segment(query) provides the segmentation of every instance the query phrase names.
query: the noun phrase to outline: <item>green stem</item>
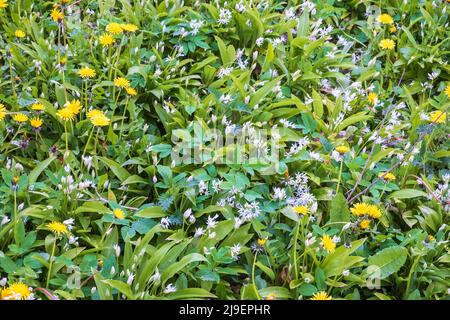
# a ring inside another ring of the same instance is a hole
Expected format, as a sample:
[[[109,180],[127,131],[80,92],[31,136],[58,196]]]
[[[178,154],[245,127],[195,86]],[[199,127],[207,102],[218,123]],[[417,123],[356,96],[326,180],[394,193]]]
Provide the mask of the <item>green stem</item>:
[[[115,113],[115,110],[117,107],[119,97],[120,97],[121,90],[120,88],[118,95],[117,93],[117,98],[115,100],[112,111],[111,119],[110,123],[108,127],[108,133],[110,129],[113,122],[113,118]]]
[[[121,137],[122,136],[122,132],[123,128],[124,120],[128,106],[129,100],[127,97],[126,103],[122,116],[121,124],[120,128],[119,141]]]
[[[10,58],[9,61],[9,67],[11,83],[13,94],[14,99],[16,102],[17,97],[15,87],[15,79],[13,77],[12,64],[11,59],[13,58]],[[17,110],[17,106],[15,106],[15,110]]]
[[[338,179],[338,183],[336,189],[336,194],[338,193],[340,185],[342,172],[343,166],[343,158],[342,158],[340,166],[340,169]]]
[[[298,278],[298,270],[297,259],[298,261],[297,252],[298,238],[299,234],[301,217],[299,217],[299,220],[297,224],[296,232],[294,240],[293,253],[294,262],[293,260],[294,265],[295,275],[295,280],[299,279]]]
[[[421,257],[420,254],[415,260],[412,266],[411,267],[408,277],[406,289],[405,290],[404,299],[406,299],[408,295],[410,288],[412,277],[413,273],[414,273],[418,263]]]
[[[67,125],[67,121],[64,121],[65,138],[66,154],[68,151],[68,138]]]
[[[90,133],[84,149],[83,151],[82,158],[85,154],[88,146],[93,133],[95,127],[93,126],[91,131]],[[83,164],[82,162],[81,166]]]
[[[97,129],[94,145],[94,154],[96,154],[96,149],[98,138],[100,127]]]
[[[87,119],[88,109],[88,84],[86,79],[85,84],[85,116]]]
[[[17,192],[18,191],[14,190],[14,215],[13,220],[15,223],[17,216]]]
[[[21,124],[19,127],[12,138],[11,138],[10,142],[7,147],[5,151],[5,155],[7,155],[9,151],[9,148],[11,144],[11,141],[15,141],[14,140],[17,136],[20,130],[20,128]],[[13,150],[15,150],[14,148]]]
[[[114,222],[111,222],[108,227],[108,228],[105,229],[105,231],[102,236],[101,239],[100,244],[101,242],[102,250],[103,248],[103,243],[106,237],[106,232],[112,227],[113,223]]]
[[[46,286],[47,290],[49,286],[49,282],[51,275],[52,267],[53,263],[53,259],[55,251],[56,245],[56,234],[55,237],[54,241],[50,258],[49,263],[48,273],[47,274]]]
[[[261,296],[259,294],[258,290],[256,286],[255,279],[255,273],[256,261],[258,253],[259,252],[255,252],[255,254],[252,269],[252,283],[258,300],[261,300]]]

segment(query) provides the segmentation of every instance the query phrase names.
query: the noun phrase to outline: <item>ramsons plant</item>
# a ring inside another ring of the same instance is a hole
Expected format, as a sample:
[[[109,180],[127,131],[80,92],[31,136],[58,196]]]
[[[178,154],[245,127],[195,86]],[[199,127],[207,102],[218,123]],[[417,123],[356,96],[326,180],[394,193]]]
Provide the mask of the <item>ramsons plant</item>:
[[[0,0],[0,199],[0,300],[49,299],[293,299],[448,300],[450,287],[449,211],[450,207],[450,134],[447,117],[450,104],[449,29],[449,0],[376,1],[321,1],[235,0],[229,1],[65,0],[49,2]]]

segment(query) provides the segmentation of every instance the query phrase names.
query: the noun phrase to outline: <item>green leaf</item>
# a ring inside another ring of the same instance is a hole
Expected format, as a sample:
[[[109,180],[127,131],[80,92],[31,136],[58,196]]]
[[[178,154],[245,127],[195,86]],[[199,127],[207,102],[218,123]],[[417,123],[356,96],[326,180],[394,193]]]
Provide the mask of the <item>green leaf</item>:
[[[348,207],[347,202],[343,194],[339,192],[331,202],[330,207],[330,217],[328,223],[345,223],[349,221],[350,221],[350,213]],[[337,226],[341,228],[342,228],[343,224],[338,224]]]
[[[48,167],[50,163],[56,159],[56,156],[52,156],[39,163],[30,173],[28,177],[28,180],[30,185],[36,182],[37,179],[42,172]]]
[[[278,84],[282,77],[282,76],[279,77],[267,83],[261,88],[254,93],[251,98],[249,104],[252,107],[261,102],[262,99],[270,93],[271,93],[273,88]]]
[[[429,195],[428,194],[420,190],[410,189],[401,189],[403,190],[396,191],[390,194],[388,198],[402,199],[406,199],[418,197],[426,197]]]
[[[98,273],[98,272],[94,274],[94,279],[97,289],[97,291],[101,300],[113,300],[112,295],[111,289],[109,288],[107,284],[103,282],[104,280],[100,273]]]
[[[321,266],[326,275],[326,277],[330,277],[340,275],[344,270],[348,269],[359,262],[361,262],[365,258],[357,256],[349,256],[354,252],[364,243],[366,239],[364,238],[351,242],[351,247],[347,248],[343,246],[338,247],[334,252],[328,255],[322,263]]]
[[[272,294],[274,295],[276,299],[292,299],[292,295],[288,289],[284,287],[274,286],[270,287],[263,288],[259,290],[259,294],[264,298]]]
[[[161,281],[164,283],[176,274],[182,270],[189,264],[202,261],[207,262],[207,260],[203,255],[196,253],[192,253],[185,256],[179,261],[175,263],[174,263],[164,270],[161,275]]]
[[[314,295],[317,291],[317,289],[314,285],[305,283],[303,283],[299,288],[298,290],[301,295],[306,296],[310,296]]]
[[[145,184],[149,184],[149,181],[137,175],[132,175],[130,176],[122,182],[123,185],[136,184],[140,183]]]
[[[84,213],[82,212],[98,213],[103,214],[112,212],[111,211],[111,210],[102,203],[97,201],[88,201],[90,202],[85,202],[82,206],[78,207],[75,211],[75,213]]]
[[[273,281],[275,280],[275,275],[273,271],[273,270],[263,264],[259,261],[256,264],[256,266],[260,269]]]
[[[314,111],[317,117],[322,118],[323,112],[323,105],[322,98],[313,88],[312,94]]]
[[[115,280],[102,280],[102,282],[107,284],[113,288],[117,290],[127,297],[130,300],[134,300],[135,298],[130,286],[128,284],[121,281]]]
[[[370,277],[376,278],[383,279],[398,271],[402,267],[406,261],[407,255],[407,249],[403,247],[398,246],[395,246],[384,249],[368,259],[369,266],[367,270]]]
[[[127,170],[122,167],[116,162],[108,158],[103,157],[99,156],[98,159],[104,163],[104,164],[110,168],[110,169],[119,180],[123,182],[124,181],[131,175]]]
[[[339,124],[336,129],[335,132],[339,132],[343,130],[349,126],[355,123],[359,123],[370,119],[374,117],[371,115],[366,115],[365,112],[360,112],[348,117]]]
[[[147,218],[157,218],[166,216],[166,215],[160,206],[148,206],[142,209],[141,209],[134,214],[134,216],[138,217]]]
[[[187,289],[182,289],[178,290],[175,292],[168,295],[167,296],[168,299],[175,300],[191,299],[202,298],[216,298],[218,297],[204,289],[198,288],[185,288]]]

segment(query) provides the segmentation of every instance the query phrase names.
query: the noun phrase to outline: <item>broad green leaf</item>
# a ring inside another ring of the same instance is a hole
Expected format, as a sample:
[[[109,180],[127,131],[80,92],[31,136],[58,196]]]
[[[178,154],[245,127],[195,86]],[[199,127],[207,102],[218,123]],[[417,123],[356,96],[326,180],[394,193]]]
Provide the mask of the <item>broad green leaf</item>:
[[[167,296],[168,299],[175,300],[181,300],[188,299],[186,300],[197,299],[213,299],[218,297],[204,289],[198,288],[185,288],[187,289],[182,289],[178,290],[175,292],[168,295]]]
[[[412,189],[401,189],[403,190],[396,191],[390,194],[388,198],[403,199],[408,199],[418,197],[426,197],[429,195],[428,194],[420,190]]]
[[[397,246],[392,246],[394,247],[389,247],[380,251],[375,255],[369,257],[368,262],[369,267],[368,267],[367,271],[370,277],[375,278],[383,279],[398,271],[402,267],[406,261],[407,255],[407,249],[403,247]]]
[[[134,300],[135,298],[130,286],[128,284],[118,280],[102,280],[102,282],[107,284],[113,288],[117,290],[124,295],[130,300]]]
[[[30,173],[28,177],[28,180],[30,185],[36,182],[39,176],[50,164],[50,163],[56,159],[56,156],[52,156],[39,163]]]
[[[350,213],[348,207],[347,202],[343,194],[339,192],[331,202],[330,205],[330,217],[328,223],[332,224],[335,223],[339,223],[335,225],[332,226],[342,227],[344,222],[345,223],[346,223],[350,221]]]

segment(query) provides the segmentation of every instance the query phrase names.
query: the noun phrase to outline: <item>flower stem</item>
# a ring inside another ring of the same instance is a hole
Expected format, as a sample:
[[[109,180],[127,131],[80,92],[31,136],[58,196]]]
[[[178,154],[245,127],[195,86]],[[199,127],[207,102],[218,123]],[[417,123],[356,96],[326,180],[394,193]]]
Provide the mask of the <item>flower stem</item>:
[[[100,127],[97,129],[94,145],[94,154],[96,154],[96,149],[98,138]]]
[[[261,300],[261,296],[259,294],[258,290],[256,286],[255,279],[255,273],[256,261],[258,253],[259,252],[255,252],[255,254],[252,269],[252,283],[258,300]]]
[[[49,282],[51,275],[52,267],[53,263],[53,259],[55,251],[56,245],[56,234],[55,237],[53,244],[51,255],[50,257],[48,270],[46,284],[46,286],[47,290],[49,286]]]
[[[9,67],[11,83],[12,89],[14,100],[18,99],[17,98],[15,87],[15,79],[13,77],[12,65],[11,58],[9,60]],[[17,109],[17,108],[18,107],[14,108]]]
[[[114,113],[115,115],[115,110],[117,107],[119,96],[120,98],[121,89],[120,89],[117,95],[117,99],[116,97],[113,107],[111,116],[111,120],[109,124],[108,131],[108,133],[110,129],[113,121]]]
[[[66,154],[68,151],[68,138],[67,125],[67,121],[64,121],[65,138]]]
[[[86,80],[85,82],[85,116],[87,119],[88,109],[88,84]]]
[[[17,216],[17,192],[15,188],[14,193],[14,215],[13,219],[15,223]]]
[[[129,99],[127,98],[124,110],[122,116],[121,124],[120,128],[119,141],[121,137],[122,136],[122,132],[123,128],[124,120],[126,113],[128,107]]]
[[[95,127],[93,126],[91,131],[90,133],[87,141],[83,152],[82,157],[83,158],[85,154],[91,138]]]
[[[297,252],[298,239],[300,227],[300,218],[301,220],[300,216],[299,219],[297,223],[296,233],[295,235],[293,249],[293,259],[295,274],[295,280],[299,279],[298,278],[298,270],[297,259],[298,261]]]
[[[340,164],[340,169],[338,179],[338,183],[336,189],[336,194],[338,193],[340,185],[341,180],[341,176],[343,167],[343,157]]]

